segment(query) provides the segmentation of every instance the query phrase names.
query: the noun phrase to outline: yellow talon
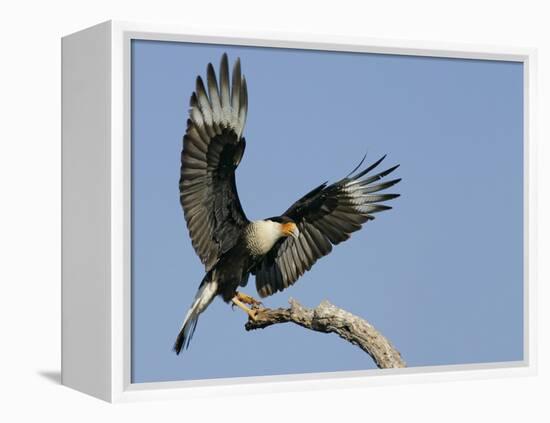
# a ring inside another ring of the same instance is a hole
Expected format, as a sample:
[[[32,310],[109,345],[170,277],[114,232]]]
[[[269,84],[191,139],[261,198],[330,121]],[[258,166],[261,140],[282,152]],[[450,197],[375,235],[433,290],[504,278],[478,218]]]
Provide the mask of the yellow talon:
[[[241,292],[237,292],[236,294],[236,298],[242,302],[246,304],[252,305],[254,308],[254,306],[259,307],[262,303],[254,298],[253,297]]]
[[[257,310],[247,307],[241,299],[239,299],[239,293],[238,293],[231,299],[232,303],[240,308],[247,313],[247,314],[251,320],[255,320],[256,316]],[[245,295],[247,294],[241,294],[246,296],[247,298],[248,299],[253,298]],[[258,302],[256,301],[256,303],[260,303]]]

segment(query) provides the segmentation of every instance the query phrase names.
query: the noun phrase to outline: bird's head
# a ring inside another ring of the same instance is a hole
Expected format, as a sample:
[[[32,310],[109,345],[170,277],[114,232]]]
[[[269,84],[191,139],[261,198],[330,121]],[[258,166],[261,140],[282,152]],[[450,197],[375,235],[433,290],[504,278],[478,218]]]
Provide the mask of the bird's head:
[[[282,230],[283,236],[287,237],[292,236],[295,240],[298,239],[300,233],[298,228],[295,222],[291,221],[289,222],[282,223]]]
[[[296,240],[299,236],[300,232],[296,223],[291,219],[285,216],[277,217],[267,219],[279,224],[279,228],[281,237],[291,237]]]

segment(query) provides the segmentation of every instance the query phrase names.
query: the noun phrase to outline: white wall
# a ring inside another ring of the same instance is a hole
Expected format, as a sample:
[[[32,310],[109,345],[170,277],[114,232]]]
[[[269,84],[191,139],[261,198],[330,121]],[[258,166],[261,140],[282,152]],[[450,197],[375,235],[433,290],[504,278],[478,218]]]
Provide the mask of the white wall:
[[[547,190],[539,196],[539,342],[540,376],[531,378],[447,383],[261,396],[111,406],[53,383],[59,370],[60,352],[60,36],[109,19],[181,23],[232,28],[296,31],[395,38],[525,46],[539,48],[539,154],[540,184],[549,177],[548,154],[548,114],[549,106],[550,44],[542,41],[550,38],[549,15],[543,1],[379,1],[316,1],[280,0],[271,2],[235,0],[173,1],[99,1],[21,1],[1,5],[0,116],[0,232],[1,264],[0,327],[2,331],[0,370],[2,395],[0,421],[20,421],[34,419],[73,421],[191,421],[207,414],[211,419],[231,421],[257,419],[267,422],[298,417],[323,421],[330,419],[372,421],[375,417],[388,421],[410,419],[428,421],[549,421],[548,394],[550,388],[548,310],[548,222],[541,216],[550,215]]]

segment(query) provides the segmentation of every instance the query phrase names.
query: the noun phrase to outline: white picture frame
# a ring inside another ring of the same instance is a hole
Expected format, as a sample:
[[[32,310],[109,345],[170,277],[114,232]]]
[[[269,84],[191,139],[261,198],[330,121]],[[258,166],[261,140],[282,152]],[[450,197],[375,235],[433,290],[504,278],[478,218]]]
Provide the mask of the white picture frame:
[[[110,402],[176,398],[217,394],[256,393],[392,384],[532,375],[536,372],[536,344],[535,333],[536,315],[535,188],[536,184],[534,122],[536,52],[532,49],[342,37],[283,33],[214,31],[176,26],[109,21],[67,36],[62,39],[62,293],[62,384]],[[524,67],[524,362],[462,365],[260,377],[132,384],[130,380],[130,259],[131,212],[130,183],[130,44],[132,39],[141,39],[375,53],[522,62]]]

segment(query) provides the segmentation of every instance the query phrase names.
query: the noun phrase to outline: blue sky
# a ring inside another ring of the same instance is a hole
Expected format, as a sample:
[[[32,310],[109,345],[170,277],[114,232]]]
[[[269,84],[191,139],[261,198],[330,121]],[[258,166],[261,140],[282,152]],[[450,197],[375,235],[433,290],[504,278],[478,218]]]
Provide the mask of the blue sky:
[[[201,317],[190,348],[178,357],[170,348],[205,271],[192,248],[179,202],[178,186],[182,135],[185,130],[189,98],[198,74],[204,75],[208,61],[218,66],[222,53],[227,51],[231,63],[240,56],[249,91],[249,111],[244,133],[248,146],[237,172],[237,185],[243,207],[250,220],[280,214],[299,197],[322,182],[345,176],[367,151],[369,163],[388,153],[385,165],[402,164],[395,175],[404,178],[393,190],[403,195],[392,203],[395,209],[383,213],[314,266],[294,286],[263,301],[269,307],[286,306],[289,296],[312,308],[325,299],[368,320],[395,344],[409,366],[517,361],[523,359],[523,149],[523,68],[521,63],[389,55],[343,53],[146,41],[132,43],[132,381],[145,382],[371,369],[375,367],[369,356],[336,336],[316,333],[288,324],[251,332],[244,331],[245,314],[216,299]],[[253,277],[243,292],[255,295]]]

